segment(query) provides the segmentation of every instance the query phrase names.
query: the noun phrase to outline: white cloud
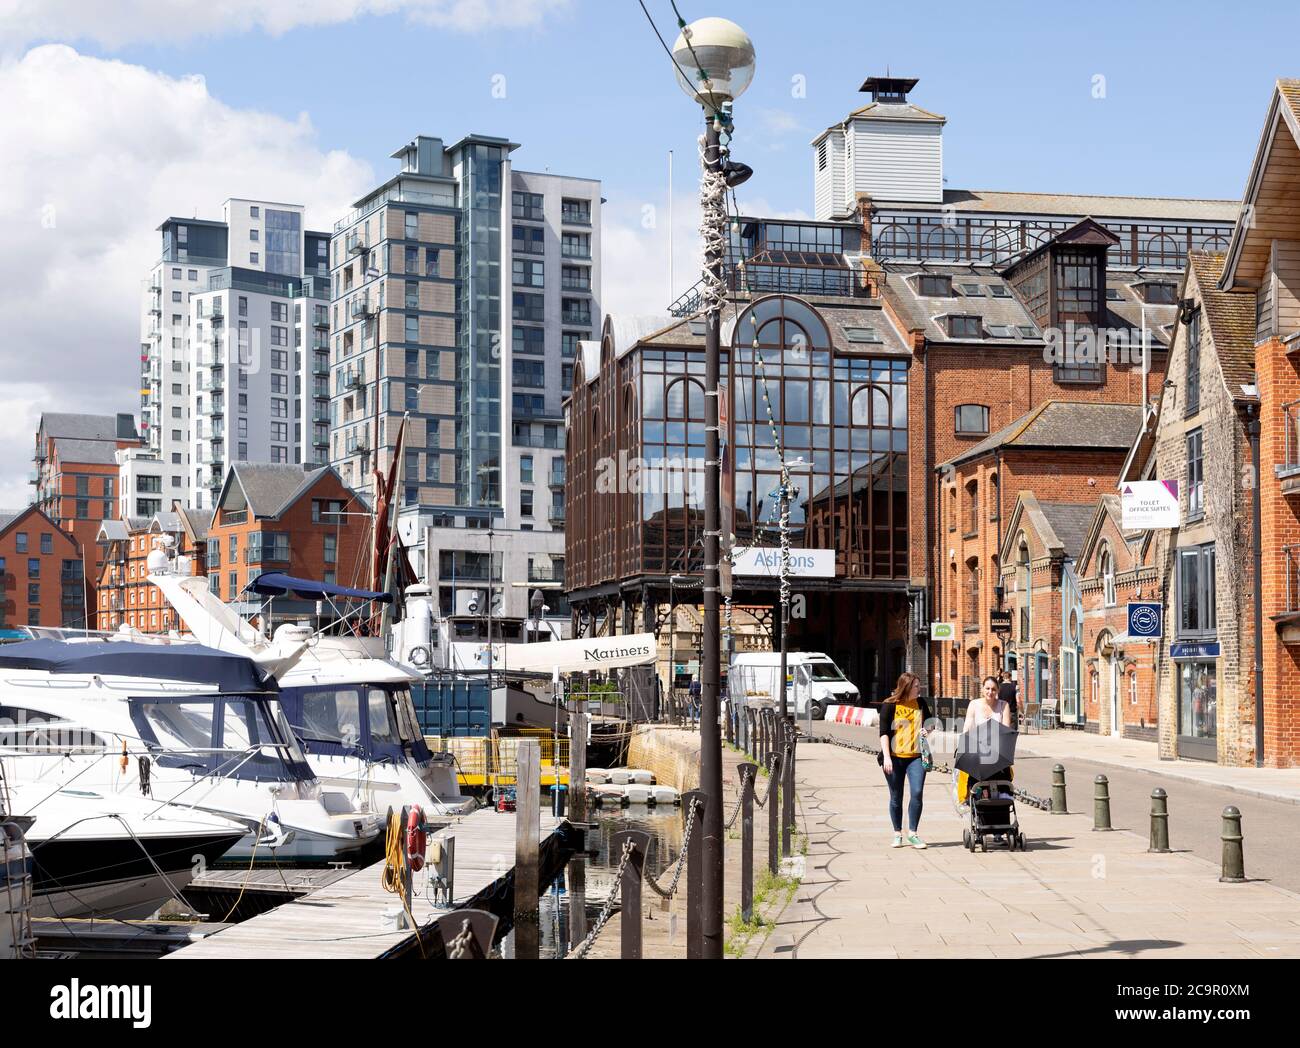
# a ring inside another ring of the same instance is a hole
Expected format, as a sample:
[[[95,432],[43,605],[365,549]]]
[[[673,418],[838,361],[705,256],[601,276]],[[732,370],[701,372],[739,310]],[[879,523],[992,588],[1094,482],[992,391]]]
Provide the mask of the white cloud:
[[[119,0],[97,3],[86,0],[0,0],[0,43],[13,49],[37,40],[92,41],[111,49],[135,42],[169,42],[258,30],[277,36],[299,27],[333,25],[367,15],[403,14],[412,22],[462,32],[475,32],[536,25],[549,15],[569,9],[573,0],[268,0]]]
[[[63,45],[34,48],[18,61],[0,62],[0,138],[9,162],[0,166],[0,227],[6,231],[6,246],[0,253],[0,307],[5,337],[0,343],[0,500],[11,502],[29,467],[36,417],[41,410],[137,413],[142,278],[160,253],[159,222],[172,215],[219,218],[221,201],[236,195],[306,204],[308,228],[327,228],[376,179],[369,166],[343,152],[322,149],[306,115],[295,120],[227,106],[210,96],[202,78],[173,79],[133,65],[83,56]]]
[[[702,269],[701,241],[699,235],[700,207],[694,192],[677,187],[672,224],[673,285],[669,294],[667,197],[643,201],[612,201],[602,209],[602,311],[625,315],[665,314],[670,303],[700,280]],[[738,198],[741,215],[811,221],[811,216],[802,210],[777,211],[765,198]]]

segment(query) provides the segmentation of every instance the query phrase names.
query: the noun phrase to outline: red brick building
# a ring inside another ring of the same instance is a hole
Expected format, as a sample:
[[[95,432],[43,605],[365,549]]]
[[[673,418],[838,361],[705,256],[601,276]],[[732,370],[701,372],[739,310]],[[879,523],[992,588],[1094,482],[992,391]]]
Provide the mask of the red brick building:
[[[938,516],[941,572],[936,572],[936,618],[954,623],[954,642],[932,645],[937,685],[946,694],[975,697],[981,677],[1007,668],[1025,677],[1021,692],[1033,703],[1053,696],[1051,681],[1059,679],[1061,571],[1080,554],[1084,527],[1100,494],[1113,490],[1141,424],[1141,409],[1135,404],[1049,400],[982,440],[966,446],[955,458],[940,465],[941,492]],[[1048,617],[1046,605],[1029,616],[1039,628],[1029,633],[1015,611],[1025,591],[1020,559],[1027,551],[1035,569],[1033,593],[1045,586],[1058,610]],[[1011,636],[994,632],[989,613],[998,607],[1014,609]],[[1018,500],[1029,500],[1028,520]]]
[[[212,591],[228,602],[242,600],[246,585],[263,572],[276,571],[305,578],[339,584],[368,586],[370,521],[368,507],[341,479],[332,467],[311,468],[300,465],[235,463],[227,473],[207,533],[206,569]],[[314,605],[300,607],[291,599],[276,599],[275,611],[290,617],[314,611]]]
[[[21,512],[0,515],[0,629],[11,629],[22,625],[85,628],[87,621],[87,595],[82,550],[75,539],[62,529],[39,507],[31,506]]]
[[[1258,485],[1244,494],[1259,498],[1261,569],[1257,586],[1252,562],[1238,558],[1225,574],[1223,556],[1217,557],[1217,590],[1241,594],[1235,623],[1245,626],[1250,638],[1258,637],[1263,677],[1256,692],[1254,645],[1242,652],[1237,702],[1226,708],[1216,700],[1214,727],[1220,763],[1289,766],[1300,765],[1300,436],[1300,247],[1300,190],[1295,173],[1300,167],[1300,80],[1277,81],[1243,198],[1243,217],[1234,230],[1219,277],[1200,291],[1206,300],[1201,311],[1220,324],[1213,341],[1253,344],[1254,375],[1231,374],[1228,393],[1239,405],[1246,455],[1257,412],[1259,435]],[[1243,498],[1246,552],[1253,550],[1250,498]],[[1206,462],[1224,460],[1223,447],[1215,459],[1212,446]],[[1218,624],[1226,622],[1222,607],[1218,609]]]
[[[1063,648],[1076,643],[1081,670],[1076,682],[1063,679],[1072,658],[1061,655],[1062,691],[1078,686],[1081,720],[1088,731],[1119,737],[1156,741],[1159,710],[1156,682],[1159,645],[1128,636],[1128,602],[1133,601],[1163,601],[1163,586],[1156,560],[1156,532],[1123,530],[1119,495],[1106,493],[1092,509],[1092,517],[1073,572],[1080,597],[1074,609],[1067,607]],[[1076,628],[1070,616],[1082,612]]]
[[[107,549],[97,588],[97,629],[111,630],[125,624],[143,632],[158,633],[181,629],[181,623],[173,610],[163,601],[160,591],[148,581],[147,556],[163,536],[169,536],[171,552],[190,558],[191,574],[205,574],[209,512],[184,509],[177,501],[171,511],[160,513],[149,519],[107,520],[102,522],[98,536],[100,544]]]
[[[86,558],[86,580],[92,587],[101,574],[103,551],[97,542],[101,521],[119,518],[118,464],[115,453],[120,449],[140,446],[141,442],[130,413],[107,416],[43,412],[35,438],[34,469],[30,478],[35,487],[34,504],[44,511],[56,525],[72,535]],[[98,604],[92,592],[87,598],[91,606]]]

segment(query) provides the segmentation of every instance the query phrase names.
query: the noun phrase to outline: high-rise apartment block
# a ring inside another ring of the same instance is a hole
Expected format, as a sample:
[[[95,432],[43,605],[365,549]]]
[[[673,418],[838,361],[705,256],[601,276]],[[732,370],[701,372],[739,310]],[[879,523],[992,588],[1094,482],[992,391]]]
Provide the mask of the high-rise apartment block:
[[[563,571],[563,399],[568,395],[579,341],[590,339],[599,322],[600,188],[598,181],[513,170],[510,155],[518,146],[504,139],[473,135],[451,146],[424,135],[393,153],[401,166],[394,176],[356,203],[354,211],[336,224],[331,249],[331,461],[352,488],[369,493],[374,469],[391,466],[403,417],[408,420],[399,475],[409,541],[431,526],[438,533],[426,569],[431,586],[443,582],[440,564],[454,571],[471,549],[464,529],[495,529],[535,554],[546,577]],[[508,586],[494,596],[493,606],[503,617],[523,618],[529,589]],[[455,614],[456,600],[447,588],[443,611]],[[483,583],[500,573],[483,565]],[[461,573],[455,585],[473,582]]]
[[[160,226],[163,254],[151,273],[145,295],[141,358],[141,425],[148,447],[164,468],[162,496],[196,508],[211,508],[228,464],[237,461],[296,463],[324,462],[327,442],[327,234],[306,230],[302,206],[236,198],[224,202],[222,222],[171,217]]]

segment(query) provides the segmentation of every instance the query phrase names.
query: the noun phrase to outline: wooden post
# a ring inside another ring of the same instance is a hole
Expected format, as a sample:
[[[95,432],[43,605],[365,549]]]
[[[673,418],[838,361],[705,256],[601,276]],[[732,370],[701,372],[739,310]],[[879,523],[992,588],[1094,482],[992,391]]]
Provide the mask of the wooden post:
[[[753,919],[753,877],[754,825],[753,821],[754,795],[757,771],[757,764],[746,763],[738,766],[738,771],[742,777],[742,805],[741,902],[742,918],[747,924]]]
[[[779,871],[779,819],[777,799],[779,782],[781,772],[782,758],[779,752],[773,754],[769,771],[768,797],[766,803],[768,818],[769,870],[774,877]]]
[[[514,875],[514,914],[515,956],[519,959],[537,959],[539,954],[538,898],[540,894],[539,873],[540,847],[540,748],[537,740],[520,740],[517,747],[516,804],[516,859]]]
[[[587,821],[588,808],[585,779],[586,765],[586,741],[588,737],[589,714],[584,710],[575,709],[570,715],[570,820],[575,823]],[[568,870],[570,943],[581,943],[587,933],[585,906],[585,858],[579,855],[570,861]],[[586,832],[578,829],[576,836],[579,852],[587,849]]]
[[[693,804],[695,813],[691,838],[687,850],[687,897],[687,931],[686,935],[688,959],[703,958],[702,854],[703,821],[706,799],[702,791],[694,790],[683,794],[681,808],[684,820],[689,817]]]
[[[782,807],[782,854],[786,857],[791,856],[793,826],[795,819],[795,755],[796,741],[794,728],[792,722],[783,722],[785,742],[784,753]]]
[[[625,842],[630,840],[632,844],[632,853],[624,869],[620,890],[621,959],[642,959],[642,878],[650,841],[649,832],[637,830],[623,830],[611,835],[611,859],[617,856],[620,863]]]

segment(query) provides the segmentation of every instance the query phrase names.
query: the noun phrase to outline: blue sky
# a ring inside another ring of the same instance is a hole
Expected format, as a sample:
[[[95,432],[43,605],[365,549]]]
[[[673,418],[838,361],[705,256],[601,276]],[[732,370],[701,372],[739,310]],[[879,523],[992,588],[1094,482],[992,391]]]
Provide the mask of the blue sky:
[[[0,257],[0,376],[0,509],[25,504],[32,437],[41,411],[137,411],[141,280],[158,256],[157,224],[168,215],[219,217],[223,199],[239,196],[304,203],[311,226],[328,229],[356,198],[392,172],[391,151],[421,132],[453,140],[472,131],[520,141],[518,167],[599,178],[604,192],[602,306],[621,312],[659,312],[694,280],[698,110],[683,97],[637,0],[47,0],[0,0],[0,143],[0,222],[9,240]],[[685,17],[730,16],[754,38],[759,63],[754,85],[738,104],[734,156],[756,169],[738,199],[749,213],[807,215],[812,206],[810,139],[863,101],[856,90],[866,76],[887,71],[920,79],[913,101],[945,116],[945,172],[950,188],[1240,199],[1275,78],[1300,75],[1300,5],[1285,3],[953,3],[887,5],[810,0],[794,3],[678,0]],[[676,158],[673,294],[667,278],[666,155]],[[677,30],[668,0],[646,3],[670,43]]]
[[[687,19],[713,13],[741,22],[755,40],[759,73],[738,107],[738,154],[757,169],[747,193],[785,209],[810,207],[808,139],[847,112],[865,75],[886,70],[921,78],[915,101],[948,117],[946,169],[950,187],[1239,198],[1273,78],[1300,72],[1293,41],[1300,35],[1300,5],[1251,3],[1252,18],[1224,3],[959,3],[876,5],[810,0],[799,4],[714,1],[707,6],[679,4]],[[464,35],[410,24],[402,13],[326,27],[295,29],[275,38],[258,31],[164,46],[82,47],[176,75],[201,73],[214,96],[230,105],[271,111],[290,118],[307,111],[325,148],[343,148],[385,170],[389,151],[420,131],[452,139],[468,131],[502,134],[523,143],[519,166],[596,175],[612,198],[645,199],[663,193],[665,152],[676,149],[681,191],[692,191],[694,113],[673,84],[667,62],[635,0],[582,0],[535,27]],[[670,43],[676,29],[668,0],[648,0],[647,5]],[[791,98],[792,76],[806,77],[806,98]],[[492,97],[493,76],[505,76],[505,98]],[[1095,75],[1105,76],[1105,98],[1092,97]],[[326,64],[340,74],[321,86],[318,74]]]

